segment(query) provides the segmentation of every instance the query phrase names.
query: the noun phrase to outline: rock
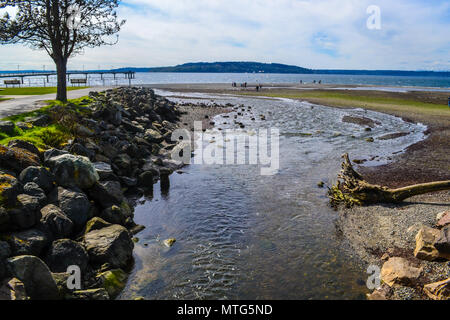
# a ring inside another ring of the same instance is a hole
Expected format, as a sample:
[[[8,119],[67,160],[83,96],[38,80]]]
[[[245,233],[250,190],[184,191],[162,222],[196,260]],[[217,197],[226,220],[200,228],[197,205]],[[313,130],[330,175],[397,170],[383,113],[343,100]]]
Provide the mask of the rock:
[[[124,225],[126,220],[125,216],[122,212],[121,208],[116,205],[114,205],[106,209],[101,212],[100,217],[109,223],[113,224],[117,224]]]
[[[441,254],[445,254],[450,255],[450,225],[448,225],[441,230],[440,233],[439,237],[435,241],[434,245]]]
[[[29,130],[33,128],[33,125],[31,123],[21,122],[16,122],[16,126],[19,128],[24,131]]]
[[[102,286],[108,293],[111,299],[115,299],[125,287],[128,276],[122,269],[115,269],[113,270],[109,270],[105,272],[100,273],[97,277]]]
[[[425,285],[423,289],[427,296],[434,300],[450,300],[450,278],[445,280]]]
[[[49,240],[46,234],[40,230],[36,229],[28,229],[28,230],[6,234],[5,239],[10,246],[13,256],[24,255],[28,255],[39,256],[45,247],[49,244]]]
[[[411,284],[420,277],[423,268],[417,268],[411,265],[409,261],[403,258],[399,257],[392,257],[386,262],[385,262],[381,270],[381,278],[385,283],[391,287],[397,285],[407,285]]]
[[[15,135],[15,130],[16,132],[15,125],[12,121],[0,121],[0,132],[6,134],[6,135],[11,136]]]
[[[50,271],[43,261],[37,257],[28,255],[22,255],[24,256],[19,256],[8,259],[8,269],[12,275],[24,283],[27,294],[34,300],[55,300],[60,298],[58,289]]]
[[[120,170],[124,172],[130,172],[131,166],[131,158],[126,154],[120,154],[113,158],[113,164]]]
[[[16,140],[12,140],[8,143],[8,147],[11,148],[17,148],[24,149],[34,154],[40,158],[41,156],[41,154],[37,147],[33,144],[29,142],[22,140],[18,139],[14,139]]]
[[[87,222],[86,227],[84,231],[84,234],[88,233],[94,230],[98,230],[106,227],[112,225],[99,217],[94,217]]]
[[[51,158],[66,154],[69,154],[69,152],[64,150],[61,150],[53,148],[54,149],[50,149],[44,152],[44,162],[46,165]]]
[[[416,240],[416,247],[414,252],[414,256],[419,259],[430,261],[433,261],[439,258],[439,252],[434,246],[434,241],[438,238],[440,234],[439,230],[427,227],[424,226],[420,229],[415,238]]]
[[[120,183],[116,181],[100,181],[93,186],[89,191],[89,196],[93,199],[104,208],[108,208],[114,205],[119,205],[123,202],[124,198]]]
[[[95,300],[108,300],[110,299],[107,292],[104,288],[100,288],[96,289],[80,290],[74,291],[65,298],[68,300],[90,300],[88,301]]]
[[[149,189],[152,189],[153,187],[154,182],[153,178],[154,176],[152,171],[145,171],[139,175],[138,180],[138,186]]]
[[[74,143],[70,148],[69,150],[71,154],[82,156],[86,157],[90,159],[93,159],[95,155],[95,152],[91,150],[88,149],[81,144],[79,143]]]
[[[52,272],[67,272],[67,268],[70,266],[75,265],[79,267],[83,275],[88,265],[89,257],[87,252],[82,245],[72,240],[68,239],[61,239],[53,242],[48,252],[45,260],[48,266]]]
[[[10,148],[0,145],[0,167],[11,170],[18,174],[23,170],[30,166],[40,166],[40,158],[35,154],[27,150],[20,148],[14,147]]]
[[[19,180],[24,184],[31,182],[35,183],[47,193],[53,189],[55,180],[54,176],[46,169],[43,167],[30,166],[25,169],[20,173]]]
[[[89,216],[91,205],[87,196],[82,192],[78,189],[66,189],[62,187],[58,187],[56,190],[57,194],[57,203],[60,208],[64,213],[74,224],[75,229],[81,229],[89,219]]]
[[[450,211],[448,210],[446,211],[444,211],[438,214],[437,222],[436,225],[438,228],[442,228],[448,225],[450,225]]]
[[[377,289],[371,293],[366,295],[367,296],[367,300],[379,300],[377,301],[387,300],[387,298],[384,292],[380,290]]]
[[[104,178],[109,175],[113,174],[113,171],[110,164],[103,162],[96,162],[92,164],[99,175],[100,179],[101,180],[105,180]]]
[[[125,228],[119,225],[112,225],[101,229],[92,231],[84,235],[83,242],[88,252],[92,264],[99,266],[105,263],[110,264],[112,268],[124,268],[128,265],[132,258],[132,253],[134,245],[128,232]]]
[[[46,114],[42,114],[44,115],[39,115],[35,117],[28,119],[27,118],[27,122],[31,123],[33,126],[44,127],[49,125],[51,121],[50,117]]]
[[[16,278],[11,278],[9,279],[5,279],[0,285],[0,300],[29,300],[29,297],[27,295],[23,282]]]
[[[46,205],[47,199],[45,192],[35,183],[33,182],[28,182],[23,188],[23,193],[37,199],[40,206]]]
[[[129,188],[137,186],[137,180],[136,178],[132,178],[124,176],[120,176],[122,177],[119,177],[121,184],[125,185],[124,186]]]
[[[0,279],[2,279],[7,275],[6,264],[6,260],[11,254],[11,250],[9,244],[5,241],[0,241]]]
[[[176,240],[175,238],[171,238],[167,239],[163,241],[164,245],[168,246],[166,247],[171,247],[175,244]]]
[[[71,219],[66,216],[62,210],[58,207],[52,204],[50,204],[45,207],[41,209],[41,216],[42,214],[41,223],[51,232],[55,239],[66,238],[72,235],[74,229],[74,225]]]
[[[94,135],[95,133],[94,131],[82,125],[78,124],[75,128],[75,130],[78,136],[86,137],[90,137]]]
[[[81,189],[87,189],[93,186],[99,179],[99,175],[88,158],[69,154],[64,154],[59,156],[53,157],[48,160],[48,163],[59,185],[65,187],[78,187]]]
[[[10,227],[10,215],[9,215],[7,210],[4,208],[0,206],[0,232],[8,230]]]
[[[144,139],[151,143],[161,143],[164,139],[164,138],[160,133],[160,132],[154,129],[149,129],[147,130],[146,130],[144,135]]]
[[[41,217],[39,200],[31,196],[23,194],[17,195],[17,200],[16,207],[8,211],[10,222],[9,222],[11,229],[16,230],[21,230],[30,228],[37,224],[40,221]]]
[[[18,195],[22,192],[22,187],[18,180],[13,176],[9,174],[4,173],[0,171],[0,205],[13,206],[16,204],[16,200]]]

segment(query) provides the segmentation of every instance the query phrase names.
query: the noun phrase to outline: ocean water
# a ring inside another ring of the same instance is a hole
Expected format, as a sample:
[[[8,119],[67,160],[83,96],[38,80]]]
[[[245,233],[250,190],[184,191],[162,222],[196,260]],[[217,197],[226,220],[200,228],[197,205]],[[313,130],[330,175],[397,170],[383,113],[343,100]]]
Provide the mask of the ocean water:
[[[323,84],[369,85],[379,85],[388,87],[395,86],[446,88],[450,90],[450,77],[428,77],[394,76],[376,76],[354,75],[322,75],[300,74],[267,74],[237,73],[136,73],[136,78],[131,80],[132,85],[146,84],[187,83],[230,83],[234,82],[241,83],[245,82],[252,83],[299,83],[301,79],[305,83],[321,80]],[[118,74],[115,79],[110,75],[105,75],[102,80],[99,75],[88,75],[88,85],[127,85],[131,82],[122,75]],[[52,86],[56,85],[56,76],[51,76],[48,84],[44,77],[33,77],[25,78],[24,86]],[[72,75],[71,78],[84,78],[84,75]]]

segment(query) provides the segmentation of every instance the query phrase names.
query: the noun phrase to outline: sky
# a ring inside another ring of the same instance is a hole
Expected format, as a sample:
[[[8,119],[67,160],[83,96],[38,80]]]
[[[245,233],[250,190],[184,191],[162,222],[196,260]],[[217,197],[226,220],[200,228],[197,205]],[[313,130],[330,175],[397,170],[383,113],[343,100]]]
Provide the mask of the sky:
[[[431,70],[450,70],[450,0],[394,0],[226,0],[123,0],[118,9],[118,17],[128,20],[119,33],[119,43],[112,47],[107,46],[87,50],[69,60],[69,69],[105,69],[123,67],[145,67],[177,65],[188,62],[249,61],[281,63],[316,69],[362,69]],[[44,52],[33,50],[21,45],[0,46],[0,70],[54,69],[52,61]],[[379,9],[379,16],[372,10],[374,6]]]

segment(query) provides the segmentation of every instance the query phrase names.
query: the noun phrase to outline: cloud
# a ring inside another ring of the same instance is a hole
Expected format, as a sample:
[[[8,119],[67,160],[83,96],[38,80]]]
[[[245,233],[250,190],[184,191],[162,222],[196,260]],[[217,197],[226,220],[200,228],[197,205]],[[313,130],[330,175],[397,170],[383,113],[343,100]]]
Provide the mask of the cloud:
[[[279,62],[313,68],[366,69],[413,69],[450,70],[448,50],[450,23],[450,2],[439,0],[434,1],[404,0],[393,1],[385,0],[249,0],[125,0],[118,11],[120,17],[128,20],[121,32],[117,46],[86,49],[84,54],[70,60],[70,67],[103,68],[130,66],[161,66],[200,61],[246,61]],[[38,67],[44,64],[51,65],[51,61],[44,54],[17,46],[0,48],[0,68],[4,69],[17,64]],[[367,7],[374,4],[381,8],[381,30],[370,30],[366,28]]]

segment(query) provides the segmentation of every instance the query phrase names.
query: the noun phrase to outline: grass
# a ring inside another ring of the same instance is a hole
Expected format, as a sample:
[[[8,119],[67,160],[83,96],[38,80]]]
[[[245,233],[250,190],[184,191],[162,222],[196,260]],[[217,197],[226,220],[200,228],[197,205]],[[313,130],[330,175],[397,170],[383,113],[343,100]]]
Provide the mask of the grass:
[[[18,139],[30,142],[43,151],[51,147],[59,148],[67,142],[72,136],[69,129],[57,123],[53,123],[48,126],[44,127],[35,126],[28,130],[23,130],[16,126],[14,134],[8,135],[4,133],[0,133],[0,145],[7,145],[12,140]],[[47,105],[37,110],[16,115],[11,116],[1,119],[3,121],[11,121],[15,123],[20,122],[26,122],[27,117],[34,117],[45,114],[51,116],[51,108],[57,105],[64,106],[70,104],[77,113],[85,114],[90,110],[86,107],[91,100],[89,97],[83,97],[81,98],[68,100],[67,104],[55,100],[47,101]]]
[[[358,107],[371,109],[381,111],[414,112],[432,115],[449,115],[448,105],[420,101],[416,99],[398,98],[387,96],[377,96],[374,94],[363,94],[359,92],[338,92],[330,90],[310,90],[298,92],[298,90],[273,90],[258,93],[254,92],[238,92],[238,94],[247,95],[296,99],[303,99],[310,102],[329,106],[342,107],[358,108]]]
[[[0,102],[3,101],[10,100],[10,98],[0,98]]]
[[[56,93],[58,88],[54,87],[23,87],[21,88],[6,88],[0,89],[0,96],[15,95],[38,95]],[[88,87],[67,87],[68,92],[69,91],[87,88]]]

